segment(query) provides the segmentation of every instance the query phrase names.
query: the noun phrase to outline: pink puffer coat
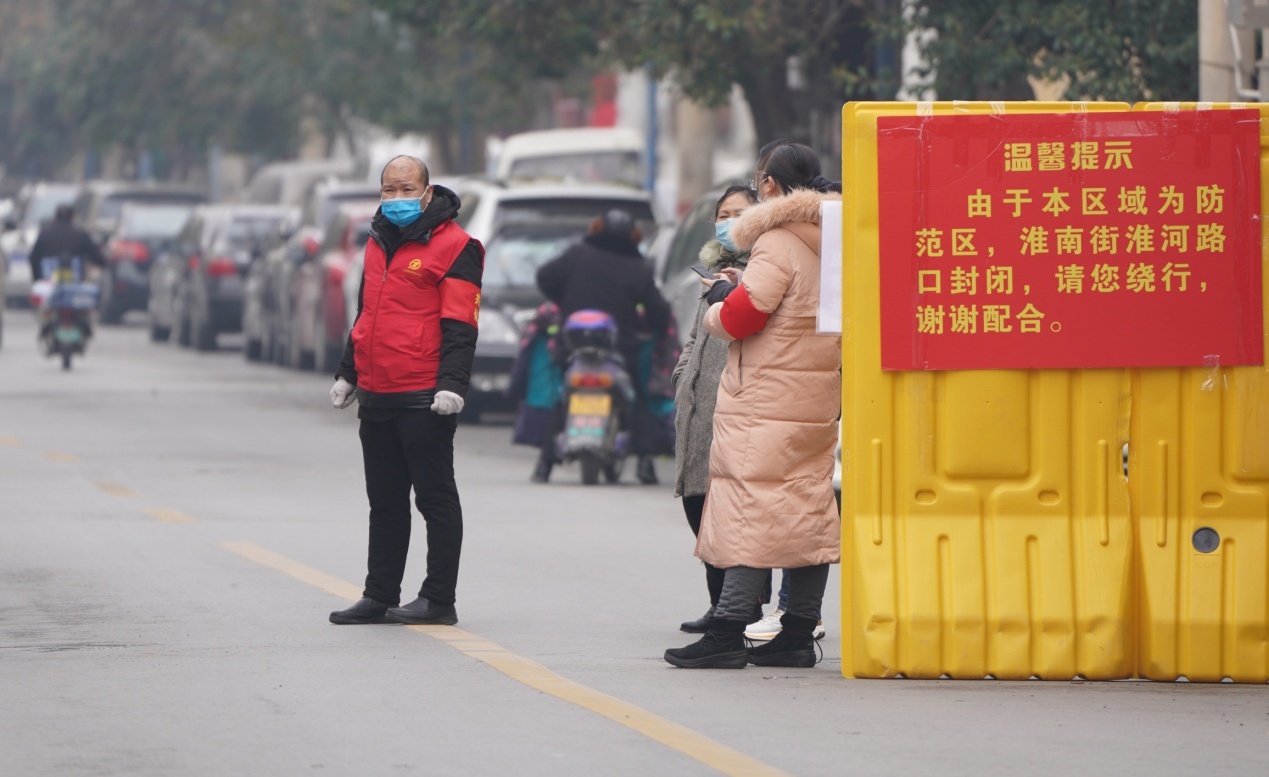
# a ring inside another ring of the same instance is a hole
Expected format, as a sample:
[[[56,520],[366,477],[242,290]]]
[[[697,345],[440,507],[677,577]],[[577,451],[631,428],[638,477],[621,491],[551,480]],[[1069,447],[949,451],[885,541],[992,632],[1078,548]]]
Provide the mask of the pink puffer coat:
[[[832,482],[840,405],[841,337],[816,334],[820,262],[820,203],[840,196],[801,190],[747,209],[731,229],[737,247],[753,251],[741,285],[724,302],[711,306],[703,323],[713,335],[731,341],[714,417],[709,489],[695,555],[718,567],[793,568],[840,561],[840,528]]]

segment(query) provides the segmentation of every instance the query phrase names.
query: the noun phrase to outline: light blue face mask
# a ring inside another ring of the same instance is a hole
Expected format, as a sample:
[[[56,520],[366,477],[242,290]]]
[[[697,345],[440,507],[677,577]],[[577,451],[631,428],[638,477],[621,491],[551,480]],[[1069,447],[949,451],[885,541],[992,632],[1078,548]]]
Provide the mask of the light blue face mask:
[[[737,252],[737,248],[730,236],[730,229],[734,219],[728,219],[715,222],[715,231],[716,237],[721,245],[728,251],[733,253]]]
[[[400,198],[384,200],[381,203],[381,210],[383,214],[390,222],[399,227],[404,227],[416,221],[422,215],[421,197],[419,198]]]

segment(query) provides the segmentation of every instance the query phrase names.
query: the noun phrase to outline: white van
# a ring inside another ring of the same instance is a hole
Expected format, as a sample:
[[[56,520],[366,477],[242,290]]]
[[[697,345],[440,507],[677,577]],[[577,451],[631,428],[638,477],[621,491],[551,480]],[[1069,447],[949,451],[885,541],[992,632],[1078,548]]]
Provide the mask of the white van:
[[[522,133],[510,136],[503,142],[496,175],[503,180],[546,180],[593,183],[602,182],[623,184],[642,188],[645,174],[644,150],[645,142],[642,133],[634,129],[613,127],[548,130]]]

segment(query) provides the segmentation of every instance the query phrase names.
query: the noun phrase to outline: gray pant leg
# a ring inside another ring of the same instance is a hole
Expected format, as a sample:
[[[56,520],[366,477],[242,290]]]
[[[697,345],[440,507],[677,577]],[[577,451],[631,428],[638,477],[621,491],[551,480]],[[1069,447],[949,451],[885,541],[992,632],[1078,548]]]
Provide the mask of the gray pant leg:
[[[795,616],[812,620],[819,620],[829,571],[829,564],[783,570],[789,582],[788,613]]]
[[[724,579],[722,591],[715,612],[715,617],[727,620],[749,622],[762,594],[769,575],[769,570],[746,567],[732,567],[724,570]]]

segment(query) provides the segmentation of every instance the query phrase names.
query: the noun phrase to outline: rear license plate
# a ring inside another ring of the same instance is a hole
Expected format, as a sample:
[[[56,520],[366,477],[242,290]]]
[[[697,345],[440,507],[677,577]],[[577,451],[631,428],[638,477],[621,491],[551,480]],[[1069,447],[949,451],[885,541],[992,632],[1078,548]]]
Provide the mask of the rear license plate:
[[[59,343],[68,344],[75,344],[80,342],[82,337],[82,333],[80,329],[76,327],[57,327],[55,334],[55,338]]]
[[[569,406],[570,415],[606,416],[611,414],[611,396],[604,394],[575,394],[570,397]]]

